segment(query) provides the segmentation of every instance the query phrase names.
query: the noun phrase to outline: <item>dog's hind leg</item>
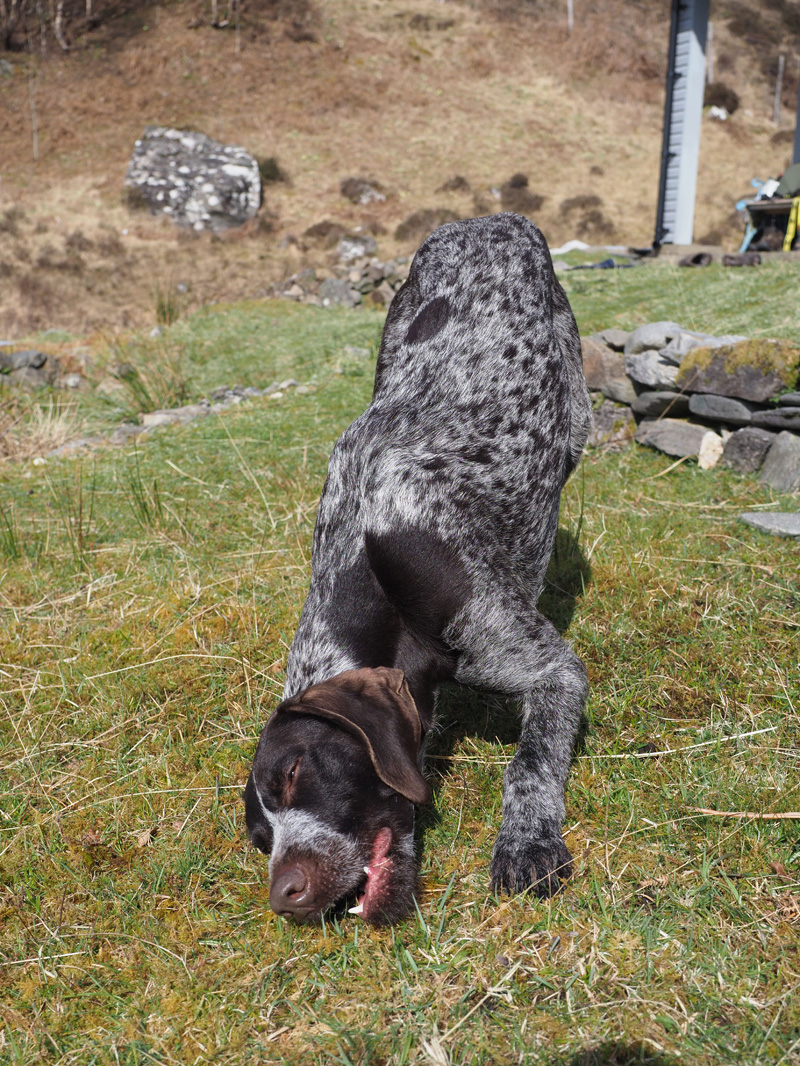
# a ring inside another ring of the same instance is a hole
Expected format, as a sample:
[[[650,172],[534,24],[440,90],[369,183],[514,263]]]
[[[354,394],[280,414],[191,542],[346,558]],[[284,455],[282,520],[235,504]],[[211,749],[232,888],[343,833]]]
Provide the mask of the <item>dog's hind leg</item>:
[[[466,680],[521,695],[523,720],[521,737],[517,752],[505,772],[501,828],[494,847],[491,868],[492,885],[496,890],[511,892],[530,890],[541,896],[551,896],[571,873],[571,858],[561,836],[565,812],[564,789],[588,691],[587,673],[582,662],[549,622],[537,613],[525,627],[529,640],[523,641],[518,630],[512,645],[500,650],[503,677],[477,676],[478,663],[473,660],[461,676]],[[529,684],[524,688],[518,684],[527,671]],[[511,688],[509,672],[516,682]]]

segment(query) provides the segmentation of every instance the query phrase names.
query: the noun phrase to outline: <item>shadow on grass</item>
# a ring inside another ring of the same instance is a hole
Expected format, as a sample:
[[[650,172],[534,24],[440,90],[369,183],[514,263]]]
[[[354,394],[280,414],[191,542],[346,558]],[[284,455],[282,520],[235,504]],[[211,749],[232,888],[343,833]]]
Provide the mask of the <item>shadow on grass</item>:
[[[565,1060],[563,1066],[671,1066],[679,1061],[676,1057],[655,1050],[650,1046],[641,1043],[629,1045],[611,1042],[582,1051],[568,1060]]]
[[[519,699],[455,684],[448,684],[440,687],[437,705],[437,728],[430,738],[427,753],[426,773],[435,795],[452,768],[452,755],[459,743],[466,737],[508,745],[517,744],[520,733]],[[577,601],[591,581],[591,566],[582,551],[577,537],[569,529],[559,528],[537,609],[564,635],[573,617]],[[417,824],[418,844],[422,844],[425,832],[439,822],[440,818],[434,804],[419,812]],[[582,748],[587,724],[585,719],[581,725],[576,746],[576,753]]]

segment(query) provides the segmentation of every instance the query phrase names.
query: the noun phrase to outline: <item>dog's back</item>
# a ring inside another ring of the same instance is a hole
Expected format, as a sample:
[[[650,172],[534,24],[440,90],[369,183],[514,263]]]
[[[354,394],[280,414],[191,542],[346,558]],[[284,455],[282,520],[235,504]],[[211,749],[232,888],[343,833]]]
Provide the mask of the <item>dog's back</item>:
[[[333,452],[317,518],[311,593],[291,653],[285,695],[322,678],[327,671],[354,668],[356,659],[330,647],[331,627],[322,619],[341,609],[341,574],[348,570],[361,586],[369,580],[365,540],[394,535],[401,528],[409,539],[434,537],[463,562],[466,577],[490,571],[494,586],[503,581],[523,592],[531,610],[539,596],[557,525],[560,490],[580,455],[589,430],[590,406],[582,371],[579,338],[569,304],[554,275],[546,244],[536,225],[518,215],[502,214],[441,226],[417,251],[408,279],[392,303],[384,329],[372,403],[341,437]]]

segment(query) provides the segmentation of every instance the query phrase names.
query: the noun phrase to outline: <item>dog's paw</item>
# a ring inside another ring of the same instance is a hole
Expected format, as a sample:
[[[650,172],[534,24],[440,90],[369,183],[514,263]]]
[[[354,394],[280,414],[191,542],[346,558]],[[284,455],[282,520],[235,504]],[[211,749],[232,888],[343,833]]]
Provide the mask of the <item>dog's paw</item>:
[[[570,878],[572,871],[571,856],[560,836],[522,840],[501,829],[494,848],[491,866],[491,882],[493,891],[514,894],[529,890],[541,897],[549,897],[559,890],[561,881]]]

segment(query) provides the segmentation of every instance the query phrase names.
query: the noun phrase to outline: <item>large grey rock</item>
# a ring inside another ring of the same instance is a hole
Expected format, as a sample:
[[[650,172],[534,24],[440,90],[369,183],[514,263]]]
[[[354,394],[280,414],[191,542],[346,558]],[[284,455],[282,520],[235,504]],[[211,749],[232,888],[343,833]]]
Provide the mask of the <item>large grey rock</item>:
[[[779,406],[800,407],[800,392],[791,392],[781,395],[778,399]]]
[[[351,234],[342,237],[338,243],[337,252],[340,262],[349,263],[361,258],[374,255],[377,251],[377,243],[373,237],[368,234]]]
[[[39,369],[46,363],[47,355],[35,349],[28,349],[11,352],[0,351],[0,372],[8,372],[28,368]]]
[[[800,513],[790,512],[756,512],[752,513],[741,513],[738,518],[745,523],[760,530],[775,535],[787,537],[800,537]]]
[[[733,432],[725,444],[722,459],[722,463],[741,474],[755,473],[761,466],[769,450],[774,442],[776,435],[760,428],[749,426]]]
[[[630,406],[635,399],[637,394],[633,382],[626,376],[622,376],[607,381],[600,390],[606,398],[618,403],[622,403]]]
[[[638,443],[650,446],[671,456],[682,458],[699,455],[706,435],[713,432],[705,427],[674,419],[645,420],[639,426],[634,438]]]
[[[800,363],[800,350],[788,342],[763,339],[754,339],[715,348],[702,347],[694,349],[682,360],[677,379],[678,384],[687,391],[735,397],[760,404],[796,385]]]
[[[800,437],[786,430],[778,434],[764,461],[760,481],[781,492],[791,492],[800,488]]]
[[[351,286],[348,280],[340,278],[328,278],[321,283],[317,294],[323,306],[344,306],[353,307],[361,301],[361,294]]]
[[[648,350],[658,350],[667,346],[669,342],[684,332],[679,324],[667,321],[660,321],[640,326],[631,333],[626,341],[624,350],[626,355],[635,355]]]
[[[698,393],[689,396],[689,410],[695,416],[712,421],[722,422],[730,425],[739,426],[749,425],[751,421],[755,421],[754,413],[757,409],[748,402],[729,397]]]
[[[635,382],[651,388],[667,388],[675,385],[679,369],[677,362],[663,356],[658,350],[650,349],[636,353],[625,355],[625,369],[628,376]]]
[[[597,448],[601,447],[607,450],[617,450],[631,443],[636,428],[635,421],[629,407],[606,399],[601,406],[593,411],[593,426],[587,443],[589,447]]]
[[[752,414],[752,424],[779,430],[783,429],[800,432],[800,407],[793,408],[787,406],[759,412]]]
[[[224,145],[200,133],[148,125],[143,137],[136,141],[125,178],[125,185],[131,192],[131,200],[135,197],[154,214],[165,214],[178,223],[195,229],[217,231],[240,225],[256,215],[261,202],[261,180],[257,162],[244,148]]]
[[[633,412],[641,418],[654,419],[664,415],[679,419],[689,414],[689,397],[673,391],[653,390],[647,390],[637,395],[631,405]]]

